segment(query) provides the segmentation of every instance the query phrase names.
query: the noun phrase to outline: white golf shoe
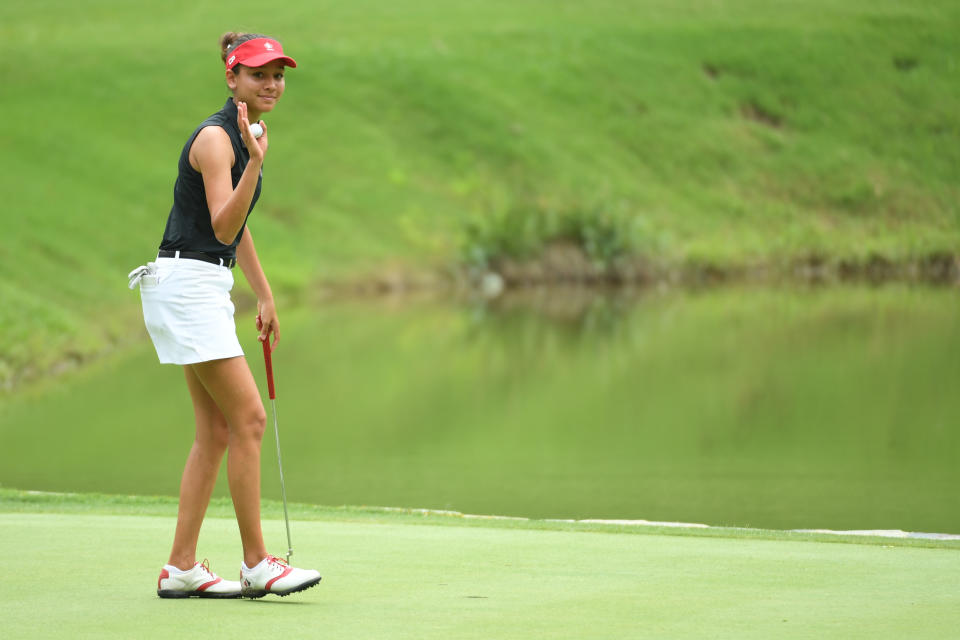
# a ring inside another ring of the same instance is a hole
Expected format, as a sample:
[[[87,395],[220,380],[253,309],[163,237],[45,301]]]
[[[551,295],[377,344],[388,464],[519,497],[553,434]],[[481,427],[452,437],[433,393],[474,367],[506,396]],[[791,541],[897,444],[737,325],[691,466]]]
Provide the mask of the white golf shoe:
[[[183,571],[171,565],[165,565],[161,571],[158,581],[157,595],[162,598],[186,598],[190,597],[211,598],[241,598],[241,586],[239,582],[224,580],[210,571],[208,562],[204,560],[195,564],[193,568],[187,571]]]
[[[241,593],[243,597],[259,598],[269,594],[284,596],[303,590],[316,585],[322,580],[319,572],[291,567],[283,559],[273,556],[268,556],[253,568],[249,568],[243,563],[241,567]]]

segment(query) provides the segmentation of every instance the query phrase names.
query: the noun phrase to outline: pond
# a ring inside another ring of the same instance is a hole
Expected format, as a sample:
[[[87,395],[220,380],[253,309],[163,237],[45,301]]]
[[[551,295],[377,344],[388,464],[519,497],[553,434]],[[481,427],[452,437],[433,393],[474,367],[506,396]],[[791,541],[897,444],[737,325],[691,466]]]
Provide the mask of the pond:
[[[551,518],[642,519],[770,528],[899,529],[960,534],[960,301],[954,289],[891,286],[778,289],[724,287],[697,291],[644,291],[630,295],[552,289],[515,294],[490,302],[411,299],[341,300],[283,312],[283,340],[274,356],[287,497],[296,502],[438,508],[474,513]],[[192,414],[179,367],[159,365],[147,343],[76,374],[8,396],[0,406],[0,484],[9,488],[176,495],[182,465],[192,439]],[[264,497],[279,498],[271,423],[264,445]],[[255,339],[241,331],[254,374],[263,381],[263,362]],[[252,327],[252,316],[243,315],[237,326]],[[222,477],[216,495],[228,494]]]

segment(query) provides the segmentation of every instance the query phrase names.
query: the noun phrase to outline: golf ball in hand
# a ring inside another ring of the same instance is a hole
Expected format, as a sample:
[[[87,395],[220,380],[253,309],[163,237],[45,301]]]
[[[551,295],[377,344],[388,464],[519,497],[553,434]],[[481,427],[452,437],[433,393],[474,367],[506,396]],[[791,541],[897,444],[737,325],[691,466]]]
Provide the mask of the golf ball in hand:
[[[250,128],[251,132],[255,138],[260,138],[263,134],[263,130],[262,126],[258,123],[251,123]]]

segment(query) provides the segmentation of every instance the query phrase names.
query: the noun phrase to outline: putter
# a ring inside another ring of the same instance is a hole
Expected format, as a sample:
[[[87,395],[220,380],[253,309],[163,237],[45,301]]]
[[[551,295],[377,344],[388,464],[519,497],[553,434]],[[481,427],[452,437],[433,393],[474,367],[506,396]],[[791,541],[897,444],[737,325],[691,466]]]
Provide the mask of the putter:
[[[277,449],[278,466],[279,470],[281,486],[281,491],[284,513],[288,546],[288,550],[286,556],[286,560],[288,565],[293,552],[290,534],[289,518],[288,513],[284,479],[282,466],[276,403],[276,397],[273,374],[271,348],[269,344],[270,337],[268,332],[267,339],[262,343],[265,363],[269,396],[271,401],[275,431],[275,438]]]

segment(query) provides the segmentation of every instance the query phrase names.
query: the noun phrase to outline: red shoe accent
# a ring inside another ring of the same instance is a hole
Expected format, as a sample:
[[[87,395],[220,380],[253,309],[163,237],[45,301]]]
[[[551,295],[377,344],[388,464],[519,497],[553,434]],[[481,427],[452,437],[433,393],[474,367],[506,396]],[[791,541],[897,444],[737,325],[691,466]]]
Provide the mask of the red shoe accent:
[[[278,580],[286,576],[292,572],[292,568],[288,566],[283,572],[283,573],[273,578],[266,583],[265,588],[266,591],[270,591],[271,585]]]
[[[161,581],[170,577],[168,570],[164,569],[163,568],[158,579],[158,590],[162,589],[161,585]]]
[[[203,584],[198,587],[196,591],[204,591],[211,586],[216,584],[222,580],[222,578],[218,577],[216,579]]]

